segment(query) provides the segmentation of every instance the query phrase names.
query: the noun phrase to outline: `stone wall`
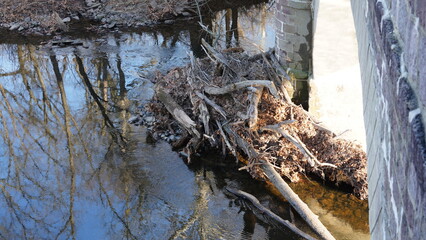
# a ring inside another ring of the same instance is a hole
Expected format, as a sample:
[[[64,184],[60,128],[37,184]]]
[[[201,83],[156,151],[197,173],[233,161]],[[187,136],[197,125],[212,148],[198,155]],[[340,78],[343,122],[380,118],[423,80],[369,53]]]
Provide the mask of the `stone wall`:
[[[293,84],[294,89],[293,102],[302,105],[305,109],[309,109],[309,77],[312,73],[312,47],[314,27],[314,17],[316,13],[313,7],[318,0],[276,0],[275,13],[276,32],[275,51],[275,55],[280,62],[296,80]]]
[[[426,152],[424,125],[426,117],[426,57],[424,53],[426,48],[426,1],[420,0],[351,0],[353,12],[357,33],[363,88],[364,116],[367,138],[370,221],[371,239],[423,239],[426,234]]]
[[[290,68],[307,72],[311,72],[312,60],[312,49],[313,23],[312,0],[276,0],[275,14],[276,20],[276,42],[275,47],[277,59],[284,65]]]

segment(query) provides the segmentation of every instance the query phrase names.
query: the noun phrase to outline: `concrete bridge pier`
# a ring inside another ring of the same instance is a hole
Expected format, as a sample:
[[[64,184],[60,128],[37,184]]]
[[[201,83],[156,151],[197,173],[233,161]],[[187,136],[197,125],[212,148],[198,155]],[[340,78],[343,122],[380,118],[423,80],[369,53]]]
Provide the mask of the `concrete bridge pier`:
[[[313,21],[312,8],[312,0],[276,0],[276,56],[280,63],[290,68],[307,72],[311,72],[312,66],[312,50],[313,30],[312,25]]]
[[[424,239],[426,235],[426,136],[425,132],[426,110],[426,0],[350,0],[357,36],[359,61],[362,84],[363,111],[366,135],[368,162],[369,204],[369,219],[371,239]],[[319,0],[276,0],[276,54],[282,65],[312,75],[313,69],[312,65],[313,37]],[[309,94],[309,86],[303,90]]]
[[[304,108],[308,108],[309,89],[308,82],[308,78],[312,71],[312,50],[314,14],[312,10],[312,0],[276,0],[275,15],[276,42],[275,47],[275,53],[277,58],[282,65],[289,69],[298,80],[296,80],[295,85],[294,99],[296,104],[302,104]]]

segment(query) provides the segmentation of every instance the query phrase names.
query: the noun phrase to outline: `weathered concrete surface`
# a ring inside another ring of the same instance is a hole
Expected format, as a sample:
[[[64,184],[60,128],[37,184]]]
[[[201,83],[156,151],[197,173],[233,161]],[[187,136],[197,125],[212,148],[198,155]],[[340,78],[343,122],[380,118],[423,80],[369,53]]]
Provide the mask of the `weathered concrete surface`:
[[[321,123],[336,133],[344,133],[340,136],[346,139],[353,140],[360,144],[365,148],[366,146],[365,133],[363,117],[362,92],[361,76],[360,72],[355,28],[352,16],[351,4],[349,0],[320,0],[317,7],[316,30],[314,35],[313,50],[313,79],[310,80],[309,110]]]
[[[369,185],[370,229],[372,239],[424,239],[426,232],[426,142],[424,130],[426,97],[426,83],[425,79],[426,63],[425,49],[426,45],[426,30],[425,26],[426,18],[426,3],[421,0],[373,0],[369,1],[351,0],[357,32],[363,87],[364,111],[367,139]]]

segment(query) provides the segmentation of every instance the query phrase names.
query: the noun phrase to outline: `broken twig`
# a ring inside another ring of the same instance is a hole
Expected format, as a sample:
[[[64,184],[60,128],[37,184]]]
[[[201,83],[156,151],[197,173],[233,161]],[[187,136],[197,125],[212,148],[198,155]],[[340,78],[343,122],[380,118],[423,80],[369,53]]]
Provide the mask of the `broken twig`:
[[[307,159],[311,167],[319,166],[322,167],[330,167],[337,168],[334,164],[326,163],[322,163],[308,150],[303,142],[296,136],[292,136],[286,131],[279,126],[281,125],[276,124],[274,125],[269,125],[262,128],[262,130],[272,131],[277,133],[283,136],[297,147],[299,148],[299,149],[304,155]]]

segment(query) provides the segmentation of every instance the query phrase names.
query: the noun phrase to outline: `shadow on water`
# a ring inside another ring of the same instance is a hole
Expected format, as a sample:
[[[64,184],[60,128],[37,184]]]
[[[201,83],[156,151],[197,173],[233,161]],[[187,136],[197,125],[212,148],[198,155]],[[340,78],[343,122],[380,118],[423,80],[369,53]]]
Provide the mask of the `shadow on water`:
[[[150,80],[156,71],[165,72],[169,69],[187,64],[187,51],[200,51],[199,43],[201,30],[195,22],[177,27],[168,26],[154,30],[133,32],[104,36],[100,38],[89,36],[72,41],[77,44],[60,47],[53,45],[39,45],[22,42],[15,44],[10,42],[0,45],[0,205],[0,239],[220,239],[298,239],[287,232],[283,232],[264,220],[226,193],[224,186],[236,187],[256,195],[263,204],[277,211],[282,217],[289,219],[290,213],[288,205],[266,191],[264,184],[254,181],[245,172],[236,172],[234,163],[220,165],[220,156],[206,157],[196,164],[187,167],[167,143],[146,144],[146,128],[131,126],[127,121],[134,112],[153,96],[152,84]],[[253,51],[273,47],[272,19],[266,3],[255,8],[246,8],[238,14],[238,24],[234,23],[235,10],[225,10],[215,13],[210,24],[211,30],[219,33],[211,41],[223,46],[249,45]],[[341,239],[348,239],[354,232],[366,235],[365,227],[357,227],[357,218],[365,222],[366,210],[355,211],[358,205],[345,206],[340,197],[323,197],[332,199],[337,204],[323,204],[320,197],[316,203],[333,224],[344,222],[346,227]],[[238,33],[230,36],[228,31],[236,26]],[[302,222],[296,216],[296,224],[306,229]],[[338,208],[349,213],[340,217]],[[250,45],[251,40],[257,42],[258,46]],[[252,21],[257,16],[262,16],[261,20]],[[326,196],[331,191],[322,190]]]

